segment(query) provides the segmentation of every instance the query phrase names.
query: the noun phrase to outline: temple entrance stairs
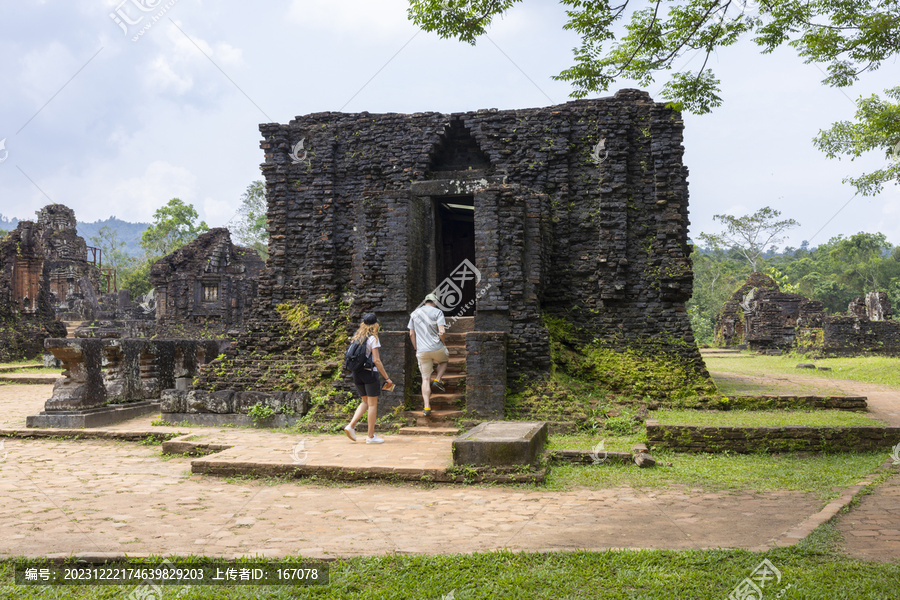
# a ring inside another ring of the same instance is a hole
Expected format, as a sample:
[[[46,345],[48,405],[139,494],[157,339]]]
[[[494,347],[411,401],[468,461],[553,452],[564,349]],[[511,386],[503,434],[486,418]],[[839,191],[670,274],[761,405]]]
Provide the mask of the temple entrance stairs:
[[[474,317],[460,317],[448,329],[445,335],[445,342],[450,354],[449,363],[443,379],[446,392],[440,393],[432,389],[430,401],[432,410],[431,415],[426,417],[423,410],[424,401],[419,388],[420,380],[418,370],[411,390],[416,392],[410,396],[411,405],[417,408],[404,412],[410,425],[401,428],[399,433],[403,435],[458,435],[460,431],[455,421],[464,415],[466,380],[466,345],[465,336],[467,332],[474,331]]]

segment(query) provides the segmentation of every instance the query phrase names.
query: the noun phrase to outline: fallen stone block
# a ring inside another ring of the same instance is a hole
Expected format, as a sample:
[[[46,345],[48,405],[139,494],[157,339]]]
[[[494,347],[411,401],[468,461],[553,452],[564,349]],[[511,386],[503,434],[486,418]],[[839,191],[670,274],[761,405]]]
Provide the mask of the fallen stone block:
[[[641,468],[645,468],[652,467],[656,465],[656,460],[650,455],[646,453],[641,452],[634,456],[634,461],[637,466]]]

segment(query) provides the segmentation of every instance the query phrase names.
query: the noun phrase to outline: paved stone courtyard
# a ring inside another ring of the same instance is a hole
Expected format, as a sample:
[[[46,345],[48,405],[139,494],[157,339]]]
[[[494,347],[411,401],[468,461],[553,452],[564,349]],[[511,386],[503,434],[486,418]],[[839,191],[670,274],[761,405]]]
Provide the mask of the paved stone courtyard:
[[[505,548],[517,551],[628,548],[686,549],[720,547],[765,548],[789,542],[789,533],[821,512],[822,501],[799,492],[753,493],[713,493],[683,488],[644,491],[627,487],[556,492],[524,487],[361,483],[350,484],[232,479],[191,474],[191,457],[161,457],[160,446],[118,441],[2,438],[0,453],[0,528],[9,533],[0,540],[0,557],[111,553],[203,554],[213,556],[349,556],[391,553],[463,553]],[[403,459],[449,463],[449,437],[423,441],[433,445],[424,456],[410,458],[413,440],[391,435],[384,446],[352,445],[344,436],[299,436],[249,429],[181,428],[151,427],[149,416],[107,429],[176,431],[243,447],[258,460],[278,454],[277,460],[291,459],[300,438],[308,441],[300,448],[312,458],[318,450],[353,465],[355,457],[403,464]],[[895,559],[900,553],[896,529],[900,482],[898,478],[862,500],[861,505],[838,523],[848,539],[847,551],[868,559]],[[48,385],[0,385],[1,428],[22,428],[25,416],[36,412],[49,395]],[[884,543],[872,552],[872,538]]]
[[[0,541],[0,552],[3,556],[110,552],[280,556],[299,553],[312,556],[346,556],[400,552],[446,553],[483,551],[500,548],[520,550],[635,547],[688,549],[720,546],[761,547],[819,508],[821,502],[798,493],[756,494],[717,494],[683,490],[646,493],[627,488],[556,493],[495,487],[419,486],[404,484],[314,484],[295,482],[273,484],[190,475],[190,458],[160,458],[158,447],[125,442],[7,439],[5,445],[6,458],[0,466],[0,492],[7,500],[0,511],[0,527],[13,534]]]

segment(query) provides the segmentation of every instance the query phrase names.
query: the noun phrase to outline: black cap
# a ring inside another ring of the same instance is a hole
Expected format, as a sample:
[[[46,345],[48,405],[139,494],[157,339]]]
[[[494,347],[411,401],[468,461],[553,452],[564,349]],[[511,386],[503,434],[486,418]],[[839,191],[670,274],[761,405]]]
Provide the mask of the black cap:
[[[378,322],[377,317],[374,313],[368,313],[364,315],[363,319],[363,323],[369,325],[375,324]]]

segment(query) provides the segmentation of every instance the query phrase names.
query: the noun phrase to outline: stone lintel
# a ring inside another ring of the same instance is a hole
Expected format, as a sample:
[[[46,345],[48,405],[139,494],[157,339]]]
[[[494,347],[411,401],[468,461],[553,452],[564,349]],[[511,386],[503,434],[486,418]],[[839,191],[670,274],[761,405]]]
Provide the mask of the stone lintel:
[[[415,181],[410,184],[410,191],[413,196],[438,196],[471,195],[480,190],[491,185],[501,185],[506,183],[506,176],[494,176],[459,178],[454,178],[426,181]]]

